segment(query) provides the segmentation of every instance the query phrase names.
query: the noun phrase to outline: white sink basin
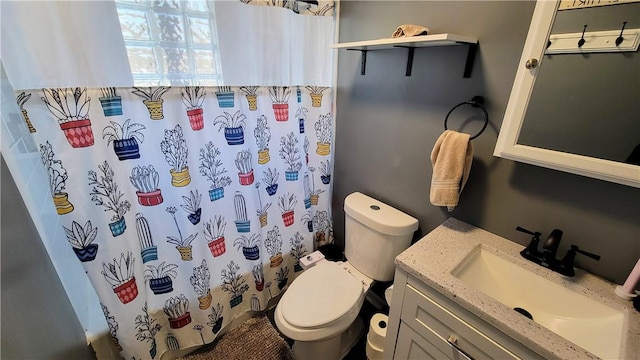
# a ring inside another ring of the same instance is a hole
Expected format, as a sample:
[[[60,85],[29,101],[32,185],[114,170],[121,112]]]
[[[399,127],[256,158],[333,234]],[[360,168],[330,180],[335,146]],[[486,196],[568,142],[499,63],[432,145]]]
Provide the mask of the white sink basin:
[[[524,309],[531,314],[535,322],[600,357],[604,359],[620,359],[620,347],[622,339],[624,316],[622,312],[545,278],[517,264],[496,255],[494,251],[478,246],[453,270],[452,274],[474,288],[497,300],[508,307]]]

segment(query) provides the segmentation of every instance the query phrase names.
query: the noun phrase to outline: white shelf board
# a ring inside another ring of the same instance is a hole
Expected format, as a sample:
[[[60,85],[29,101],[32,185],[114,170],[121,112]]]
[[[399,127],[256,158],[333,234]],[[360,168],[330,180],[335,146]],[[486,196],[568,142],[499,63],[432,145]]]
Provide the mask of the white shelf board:
[[[440,46],[444,46],[464,44],[477,44],[478,39],[466,36],[445,33],[445,34],[426,35],[411,37],[387,38],[372,40],[343,43],[339,43],[332,45],[332,48],[340,49],[344,48],[360,50],[376,50],[389,49],[397,47],[419,47]]]

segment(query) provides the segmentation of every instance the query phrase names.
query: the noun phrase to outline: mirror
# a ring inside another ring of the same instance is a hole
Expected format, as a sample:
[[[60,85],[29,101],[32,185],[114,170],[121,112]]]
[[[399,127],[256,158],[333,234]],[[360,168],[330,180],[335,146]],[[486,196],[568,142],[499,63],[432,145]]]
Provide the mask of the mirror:
[[[628,21],[620,48],[631,43],[640,41],[640,3],[636,2],[583,9],[558,11],[559,1],[538,1],[534,13],[494,153],[500,157],[636,187],[640,187],[640,167],[635,161],[633,151],[640,143],[640,100],[640,54],[636,49],[625,52],[607,50],[607,46],[614,43],[624,25],[619,21],[617,32],[611,24],[621,17]],[[601,43],[604,53],[598,53],[589,46],[598,45],[594,34],[616,33]],[[577,44],[585,24],[586,44],[579,48]],[[556,34],[578,33],[576,39],[568,40]],[[527,69],[526,64],[531,59],[538,59],[538,65]],[[549,38],[553,44],[547,48]]]

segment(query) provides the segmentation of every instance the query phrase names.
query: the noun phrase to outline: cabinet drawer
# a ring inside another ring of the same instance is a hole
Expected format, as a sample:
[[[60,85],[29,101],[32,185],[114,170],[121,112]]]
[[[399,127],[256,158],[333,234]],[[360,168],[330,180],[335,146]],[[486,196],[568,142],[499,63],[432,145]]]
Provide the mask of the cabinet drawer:
[[[450,346],[446,339],[450,339],[464,353],[475,359],[520,359],[516,355],[488,337],[454,314],[412,286],[408,284],[404,299],[401,320],[423,337],[432,334],[437,334],[442,341],[436,345],[440,351],[446,353]]]

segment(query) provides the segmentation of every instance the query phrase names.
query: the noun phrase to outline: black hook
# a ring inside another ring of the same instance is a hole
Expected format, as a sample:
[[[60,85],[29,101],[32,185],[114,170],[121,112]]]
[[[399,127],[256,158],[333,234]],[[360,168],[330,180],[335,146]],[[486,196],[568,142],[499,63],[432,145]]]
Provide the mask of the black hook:
[[[627,21],[625,21],[624,23],[623,21],[623,26],[621,30],[620,35],[616,38],[615,42],[616,46],[618,46],[623,42],[624,38],[622,36],[624,29],[627,23]]]
[[[584,26],[581,38],[578,42],[578,47],[582,47],[583,46],[585,42],[584,37],[585,32],[588,25],[584,25]]]

